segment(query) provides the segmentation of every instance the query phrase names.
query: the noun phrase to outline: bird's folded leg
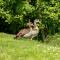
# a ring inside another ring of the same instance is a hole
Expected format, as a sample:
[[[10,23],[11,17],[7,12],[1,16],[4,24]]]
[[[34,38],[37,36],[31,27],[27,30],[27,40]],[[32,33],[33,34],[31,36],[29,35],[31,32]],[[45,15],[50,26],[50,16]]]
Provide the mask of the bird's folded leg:
[[[32,38],[31,39],[32,41]]]
[[[33,35],[31,38],[32,41],[33,37]]]

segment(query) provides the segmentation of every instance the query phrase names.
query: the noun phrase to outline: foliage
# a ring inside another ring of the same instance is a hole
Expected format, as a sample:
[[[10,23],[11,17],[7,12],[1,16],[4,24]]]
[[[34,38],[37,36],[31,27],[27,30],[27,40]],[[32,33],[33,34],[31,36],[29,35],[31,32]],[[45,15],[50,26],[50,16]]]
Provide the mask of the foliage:
[[[60,2],[58,1],[51,0],[49,1],[43,1],[41,4],[41,1],[38,7],[37,5],[37,15],[38,13],[37,17],[38,15],[42,25],[41,27],[43,27],[44,24],[44,28],[41,30],[44,31],[43,36],[45,33],[52,35],[50,34],[55,34],[56,32],[60,32],[59,28],[60,29],[59,25],[60,27],[60,21],[59,17],[60,13],[60,6],[59,8]],[[46,29],[48,31],[45,32],[44,30]],[[40,34],[39,33],[39,35],[40,35]]]
[[[31,21],[34,21],[34,19],[39,19],[40,21],[39,27],[40,31],[39,36],[41,32],[42,33],[41,31],[45,32],[43,34],[44,36],[47,30],[47,34],[51,34],[49,35],[54,34],[57,32],[60,32],[60,1],[58,0],[0,0],[0,22],[2,21],[5,23],[0,24],[3,28],[4,30],[5,31],[11,33],[15,33],[19,31],[20,29],[25,27],[27,22],[28,22],[29,18]],[[4,25],[5,27],[6,28],[3,27]],[[2,28],[1,29],[2,31]]]

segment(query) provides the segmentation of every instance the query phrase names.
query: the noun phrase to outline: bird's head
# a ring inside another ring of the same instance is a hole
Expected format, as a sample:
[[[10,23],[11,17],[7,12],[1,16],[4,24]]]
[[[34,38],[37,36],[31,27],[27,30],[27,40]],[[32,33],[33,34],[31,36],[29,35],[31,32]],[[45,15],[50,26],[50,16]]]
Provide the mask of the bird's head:
[[[37,26],[39,26],[39,19],[35,19],[34,21],[34,25]]]

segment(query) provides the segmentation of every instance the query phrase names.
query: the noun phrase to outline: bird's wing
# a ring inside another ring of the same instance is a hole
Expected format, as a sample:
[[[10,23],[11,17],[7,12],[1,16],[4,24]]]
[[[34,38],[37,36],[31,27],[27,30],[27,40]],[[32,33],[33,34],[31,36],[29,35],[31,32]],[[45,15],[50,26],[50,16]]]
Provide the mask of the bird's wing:
[[[31,30],[30,32],[24,35],[23,37],[30,37],[32,34]]]
[[[23,36],[29,32],[29,29],[23,29],[19,31],[16,36]]]

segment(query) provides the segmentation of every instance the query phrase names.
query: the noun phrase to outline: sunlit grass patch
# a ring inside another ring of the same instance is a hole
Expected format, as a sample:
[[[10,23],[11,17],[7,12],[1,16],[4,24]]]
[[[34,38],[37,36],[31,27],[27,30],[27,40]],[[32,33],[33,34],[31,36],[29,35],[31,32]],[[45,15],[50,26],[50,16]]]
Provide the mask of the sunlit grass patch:
[[[57,35],[54,37],[49,39],[50,41],[46,43],[47,42],[41,43],[43,42],[33,41],[35,40],[31,41],[29,39],[25,39],[23,38],[19,40],[14,39],[14,35],[4,33],[0,33],[0,60],[60,60],[60,48],[58,44],[56,47],[57,42],[59,42],[60,44],[60,39],[59,41],[60,37],[60,36],[57,36]],[[58,38],[59,38],[59,39],[58,40]],[[54,40],[55,40],[55,41],[54,42]]]

